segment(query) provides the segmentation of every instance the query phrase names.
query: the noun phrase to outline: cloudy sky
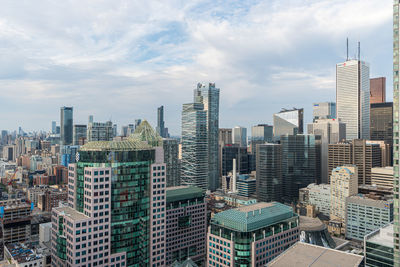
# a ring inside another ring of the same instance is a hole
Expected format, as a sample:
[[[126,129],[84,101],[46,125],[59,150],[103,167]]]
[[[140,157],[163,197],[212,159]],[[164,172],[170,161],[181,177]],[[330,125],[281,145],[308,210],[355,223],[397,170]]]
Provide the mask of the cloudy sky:
[[[335,100],[335,64],[344,60],[346,55],[345,44],[346,36],[350,41],[350,55],[356,55],[357,41],[361,41],[361,55],[371,66],[371,77],[386,76],[388,101],[392,99],[392,0],[257,0],[235,1],[209,0],[142,1],[130,0],[74,0],[58,1],[48,0],[30,1],[0,0],[0,129],[14,130],[20,125],[26,130],[49,130],[52,120],[60,120],[59,106],[74,106],[74,123],[85,123],[89,114],[93,114],[96,121],[112,120],[120,126],[144,117],[154,125],[156,118],[156,107],[165,105],[166,125],[173,134],[180,134],[181,107],[183,103],[191,102],[193,91],[198,81],[213,82],[221,89],[220,110],[220,127],[231,127],[238,125],[249,127],[255,124],[272,122],[272,114],[282,108],[305,107],[306,122],[311,120],[312,102]]]

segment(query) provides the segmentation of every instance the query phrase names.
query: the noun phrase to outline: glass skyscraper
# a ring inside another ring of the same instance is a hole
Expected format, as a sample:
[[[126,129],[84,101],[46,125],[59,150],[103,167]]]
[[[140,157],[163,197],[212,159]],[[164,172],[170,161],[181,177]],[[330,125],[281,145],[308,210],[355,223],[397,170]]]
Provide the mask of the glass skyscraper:
[[[164,113],[164,106],[160,106],[157,110],[157,125],[156,130],[159,135],[164,138],[168,136],[165,135],[165,130]]]
[[[61,134],[61,144],[64,145],[71,145],[73,141],[73,107],[61,107],[60,110],[60,114]]]

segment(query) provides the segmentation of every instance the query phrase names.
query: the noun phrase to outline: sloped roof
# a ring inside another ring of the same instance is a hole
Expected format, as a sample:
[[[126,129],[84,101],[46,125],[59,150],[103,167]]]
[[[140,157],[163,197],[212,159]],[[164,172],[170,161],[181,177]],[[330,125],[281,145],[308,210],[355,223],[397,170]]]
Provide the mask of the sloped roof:
[[[162,144],[162,138],[151,126],[148,122],[147,120],[143,120],[140,124],[135,130],[133,134],[127,139],[132,140],[134,140],[147,142],[150,146],[161,146]]]
[[[82,151],[127,151],[136,150],[149,149],[152,147],[146,143],[145,142],[134,139],[126,139],[128,140],[116,141],[96,141],[90,142],[86,144],[79,149]]]

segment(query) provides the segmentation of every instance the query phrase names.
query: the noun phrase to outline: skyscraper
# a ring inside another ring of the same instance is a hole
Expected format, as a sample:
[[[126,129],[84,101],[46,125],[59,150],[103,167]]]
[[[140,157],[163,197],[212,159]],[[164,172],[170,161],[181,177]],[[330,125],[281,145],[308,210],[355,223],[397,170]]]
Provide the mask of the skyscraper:
[[[348,60],[347,62],[336,64],[336,92],[337,118],[346,124],[346,140],[359,139],[370,139],[370,93],[369,70],[369,65],[363,61],[357,60]]]
[[[73,107],[61,107],[60,109],[60,113],[61,135],[61,144],[64,145],[71,145],[73,141]]]
[[[166,169],[167,187],[175,186],[179,186],[181,183],[180,179],[181,175],[180,170],[180,162],[178,158],[179,144],[178,140],[169,138],[164,138],[162,141],[164,152],[164,161],[166,165]]]
[[[247,130],[245,127],[237,126],[233,128],[232,129],[232,144],[236,144],[242,147],[247,147]]]
[[[385,141],[385,143],[389,145],[390,154],[392,153],[393,143],[393,102],[387,102],[385,103],[379,103],[371,104],[371,122],[370,128],[371,140],[381,141]],[[389,161],[392,165],[392,159],[391,155],[390,156]]]
[[[164,138],[166,137],[165,135],[165,131],[164,114],[164,106],[160,106],[157,110],[157,125],[156,130],[159,135]]]
[[[251,132],[251,153],[255,154],[256,150],[256,145],[259,144],[269,143],[273,141],[273,127],[272,125],[264,124],[259,124],[257,125],[252,127]]]
[[[400,48],[399,31],[400,25],[399,16],[399,12],[400,2],[396,0],[393,5],[393,105],[394,118],[393,125],[393,151],[394,179],[394,240],[394,267],[400,267],[400,209],[399,189],[400,182],[399,180],[400,176],[400,168],[399,161],[400,157],[399,150],[399,138],[400,134],[399,123],[399,77],[400,52],[399,49]]]
[[[314,103],[313,106],[313,121],[317,120],[318,119],[335,119],[336,117],[336,103],[332,102],[322,102],[318,103]]]
[[[204,107],[204,111],[206,111],[207,142],[208,150],[208,187],[211,191],[215,191],[219,186],[219,168],[218,161],[219,155],[218,146],[219,124],[219,101],[220,89],[215,87],[215,83],[198,83],[197,87],[194,91],[194,103],[201,103]]]
[[[182,155],[181,178],[181,183],[184,185],[192,185],[197,186],[205,190],[209,188],[208,181],[208,149],[207,126],[207,115],[203,104],[197,103],[191,103],[189,104],[184,104],[182,112]]]
[[[56,126],[56,121],[52,121],[52,134],[56,134],[56,128],[57,124]]]
[[[104,123],[97,122],[93,122],[88,124],[87,133],[87,142],[98,141],[110,141],[114,138],[113,131],[113,125],[111,121],[108,121]]]
[[[256,181],[257,185],[256,189],[257,193],[257,200],[260,202],[267,202],[276,201],[280,202],[282,197],[283,184],[282,179],[282,152],[280,144],[257,144],[256,161]]]
[[[73,127],[73,145],[80,145],[80,141],[79,143],[80,140],[82,145],[82,141],[84,141],[87,137],[87,125],[83,124],[75,124]]]
[[[284,109],[283,108],[280,112],[273,115],[274,131],[274,135],[277,139],[282,135],[288,134],[289,135],[299,134],[303,134],[303,109],[298,109],[294,108],[290,110]]]
[[[370,104],[378,103],[382,103],[386,102],[386,78],[384,77],[380,77],[378,78],[371,78],[370,81]]]

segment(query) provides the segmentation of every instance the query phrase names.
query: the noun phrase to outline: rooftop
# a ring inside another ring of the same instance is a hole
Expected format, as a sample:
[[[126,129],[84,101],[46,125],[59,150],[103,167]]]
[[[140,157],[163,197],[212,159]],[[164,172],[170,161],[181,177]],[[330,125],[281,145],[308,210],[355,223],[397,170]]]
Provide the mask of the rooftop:
[[[394,247],[394,240],[393,235],[394,231],[393,224],[389,224],[373,232],[365,237],[367,242],[370,242],[392,248]]]
[[[151,148],[151,146],[144,142],[133,138],[129,138],[124,140],[118,141],[96,141],[90,142],[84,145],[79,149],[82,151],[114,151],[112,150],[125,151],[138,150],[147,149]]]
[[[36,251],[35,247],[30,243],[12,243],[6,245],[6,248],[14,260],[18,262],[19,264],[23,263],[37,260],[43,258],[41,257],[45,256],[38,251]]]
[[[204,196],[204,191],[200,188],[193,186],[178,186],[174,187],[167,187],[166,192],[166,200],[167,204],[169,202],[184,201],[188,199],[205,197]]]
[[[300,221],[299,225],[300,231],[309,231],[307,232],[313,231],[311,232],[318,231],[322,231],[326,229],[326,225],[325,224],[321,222],[321,220],[317,218],[313,218],[304,216],[300,216]]]
[[[89,217],[82,213],[75,210],[70,207],[60,207],[52,209],[62,215],[67,216],[73,219],[74,220],[84,220],[89,218]]]
[[[281,254],[267,265],[269,267],[285,267],[289,266],[304,267],[312,266],[313,267],[358,267],[363,261],[363,256],[348,253],[332,249],[305,243],[298,242]]]
[[[291,207],[285,205],[277,202],[273,202],[267,203],[263,202],[259,202],[259,203],[228,210],[215,214],[212,220],[212,223],[218,225],[234,230],[242,232],[248,232],[256,230],[276,223],[280,221],[286,220],[296,216]]]
[[[129,139],[134,139],[145,142],[152,146],[161,146],[162,142],[162,138],[151,126],[147,121],[148,120],[143,120],[140,124],[135,130],[133,134]]]

